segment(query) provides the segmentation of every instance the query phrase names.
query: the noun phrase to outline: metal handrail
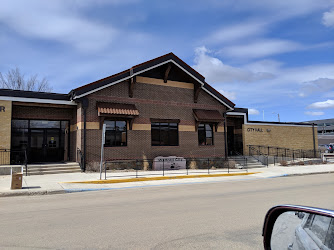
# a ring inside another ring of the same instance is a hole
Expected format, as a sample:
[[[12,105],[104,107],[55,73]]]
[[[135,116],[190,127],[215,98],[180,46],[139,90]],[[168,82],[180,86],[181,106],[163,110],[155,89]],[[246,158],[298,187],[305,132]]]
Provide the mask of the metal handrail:
[[[79,159],[79,163],[78,161],[81,170],[84,171],[83,166],[83,154],[80,148],[77,148],[77,159]]]
[[[249,155],[255,159],[260,162],[264,165],[268,167],[268,156],[264,154],[260,151],[258,150],[253,146],[249,145]],[[251,154],[253,149],[257,154],[257,155],[261,156],[266,160],[261,160],[261,158],[256,156],[256,155]]]
[[[14,153],[23,154],[23,159],[20,157],[23,160],[19,160],[18,163],[20,163],[25,166],[26,174],[27,176],[28,169],[28,165],[27,167],[28,159],[27,150],[26,148],[22,150],[4,149],[0,149],[0,165],[13,164],[12,160],[11,162],[13,156],[11,155]],[[9,159],[9,163],[8,161]]]
[[[224,158],[220,157],[204,158],[182,158],[186,163],[185,168],[181,168],[171,169],[168,167],[166,167],[164,163],[170,161],[167,159],[163,160],[147,159],[131,159],[107,160],[103,162],[104,171],[105,179],[106,177],[107,170],[127,170],[134,173],[133,174],[129,174],[129,176],[133,176],[137,178],[141,176],[153,175],[163,175],[161,176],[169,175],[180,174],[183,170],[185,175],[193,174],[197,173],[202,174],[203,170],[208,174],[219,172],[225,172],[230,173],[231,170],[230,161]],[[154,169],[152,164],[162,162],[161,169]],[[148,171],[151,173],[146,173],[143,175],[141,171]],[[195,167],[190,165],[195,162]],[[244,170],[247,171],[247,169]]]
[[[234,151],[234,152],[238,157],[242,157],[243,161],[242,160],[243,164],[242,163],[243,168],[247,168],[248,165],[247,160],[248,160],[247,157],[246,157],[242,154],[237,151]]]
[[[312,150],[299,149],[295,149],[279,147],[260,145],[248,145],[248,147],[252,147],[253,149],[257,149],[257,151],[263,153],[261,154],[269,156],[286,157],[284,158],[289,157],[293,159],[298,158],[314,158],[315,154],[317,157],[315,158],[321,157],[322,150],[316,150],[310,149]]]
[[[24,151],[25,156],[25,160],[24,162],[26,173],[26,177],[28,174],[28,166],[27,162],[28,164],[27,150],[26,148]]]

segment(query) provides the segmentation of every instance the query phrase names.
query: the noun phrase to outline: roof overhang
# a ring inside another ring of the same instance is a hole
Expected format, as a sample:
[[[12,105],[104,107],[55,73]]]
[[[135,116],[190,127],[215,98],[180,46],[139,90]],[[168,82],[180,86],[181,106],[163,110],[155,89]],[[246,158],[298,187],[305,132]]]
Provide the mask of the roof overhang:
[[[209,110],[197,109],[193,109],[193,113],[196,120],[196,121],[201,122],[219,122],[217,123],[224,121],[224,118],[221,113],[217,110]]]
[[[16,97],[4,96],[0,96],[0,100],[9,101],[21,102],[32,103],[37,103],[52,104],[69,105],[77,105],[77,103],[73,101],[59,100],[48,99],[32,98]]]

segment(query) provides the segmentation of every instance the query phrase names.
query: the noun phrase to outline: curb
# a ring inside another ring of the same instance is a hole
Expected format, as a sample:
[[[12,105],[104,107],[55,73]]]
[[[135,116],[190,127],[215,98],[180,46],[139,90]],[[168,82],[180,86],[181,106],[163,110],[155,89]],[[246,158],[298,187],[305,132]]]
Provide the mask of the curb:
[[[323,174],[330,174],[334,173],[334,171],[327,171],[325,172],[321,172],[305,173],[301,173],[285,174],[280,177],[298,176],[310,175]]]
[[[44,191],[24,192],[25,191],[19,192],[0,192],[0,197],[7,197],[24,196],[29,196],[46,195],[57,194],[61,194],[68,193],[64,190],[42,190]]]
[[[250,175],[260,173],[262,172],[251,172],[249,173],[237,173],[219,174],[191,175],[171,176],[150,177],[146,177],[122,179],[102,180],[87,181],[71,182],[63,182],[61,183],[76,184],[111,184],[116,183],[137,182],[147,181],[164,180],[179,179],[198,178],[219,177],[237,176]]]

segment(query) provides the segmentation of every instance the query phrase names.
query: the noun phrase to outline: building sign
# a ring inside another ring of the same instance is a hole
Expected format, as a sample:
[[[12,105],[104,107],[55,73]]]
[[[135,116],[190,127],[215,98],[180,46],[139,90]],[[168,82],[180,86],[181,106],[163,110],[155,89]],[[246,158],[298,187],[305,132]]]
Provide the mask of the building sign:
[[[157,156],[159,157],[154,158],[153,165],[153,170],[171,170],[186,169],[186,159],[182,157],[171,156],[167,157]]]
[[[247,132],[263,132],[262,128],[247,128]]]
[[[247,132],[257,132],[262,133],[264,130],[261,128],[247,128]],[[272,130],[270,129],[266,129],[267,132],[270,132]]]
[[[5,106],[0,106],[0,112],[5,112]]]

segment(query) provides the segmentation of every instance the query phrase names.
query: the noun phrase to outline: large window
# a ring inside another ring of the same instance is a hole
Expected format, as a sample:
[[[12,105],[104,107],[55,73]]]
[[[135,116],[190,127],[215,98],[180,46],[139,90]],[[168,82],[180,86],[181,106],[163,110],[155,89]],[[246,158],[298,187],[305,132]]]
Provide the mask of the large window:
[[[212,145],[214,144],[213,139],[213,133],[212,124],[199,124],[198,129],[198,137],[199,145]]]
[[[151,130],[152,146],[178,146],[178,124],[176,123],[152,122],[151,125]]]
[[[28,146],[28,133],[29,121],[27,120],[12,120],[12,125],[11,144],[11,149],[14,150],[23,150],[27,148]]]
[[[109,120],[104,122],[106,125],[105,142],[105,146],[111,146],[109,147],[116,146],[127,146],[127,122],[125,121],[113,121]]]

